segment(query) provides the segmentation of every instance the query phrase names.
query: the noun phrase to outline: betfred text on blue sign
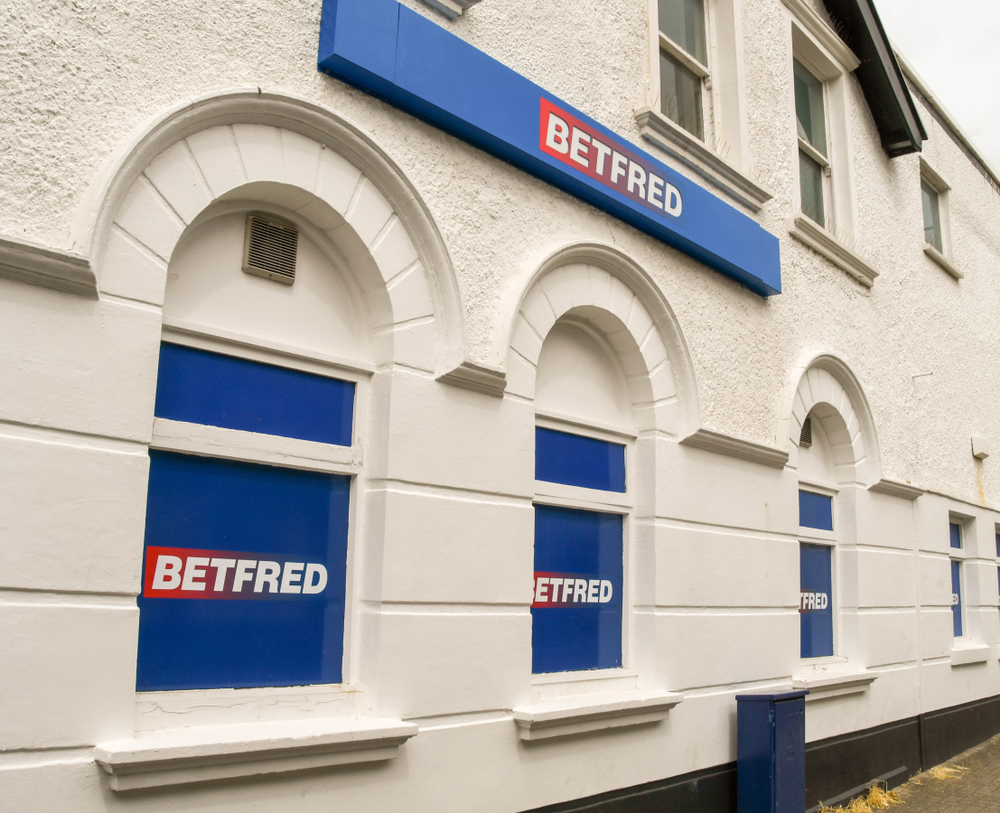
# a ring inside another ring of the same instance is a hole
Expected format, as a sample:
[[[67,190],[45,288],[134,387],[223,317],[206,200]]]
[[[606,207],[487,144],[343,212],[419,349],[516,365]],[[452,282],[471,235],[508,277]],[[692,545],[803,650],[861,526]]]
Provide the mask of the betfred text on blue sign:
[[[594,179],[668,220],[680,218],[683,211],[683,203],[680,191],[658,174],[652,164],[638,155],[623,144],[609,138],[543,97],[540,103],[540,149],[573,169]]]
[[[328,572],[323,563],[292,561],[286,556],[270,555],[265,559],[256,554],[172,548],[148,547],[143,596],[149,598],[202,599],[230,599],[239,600],[316,595],[323,593],[328,583]]]

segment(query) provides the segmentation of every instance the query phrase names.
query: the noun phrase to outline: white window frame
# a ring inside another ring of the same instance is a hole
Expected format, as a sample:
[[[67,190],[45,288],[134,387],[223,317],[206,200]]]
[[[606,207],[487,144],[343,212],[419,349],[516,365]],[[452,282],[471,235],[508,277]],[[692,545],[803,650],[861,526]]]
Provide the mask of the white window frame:
[[[705,0],[707,65],[702,63],[660,32],[658,0],[648,0],[648,69],[645,104],[634,112],[642,137],[755,213],[772,195],[757,184],[749,159],[741,20],[741,0]],[[702,78],[702,111],[704,138],[700,140],[661,112],[660,52],[667,52]]]
[[[801,658],[801,627],[800,632],[799,662],[804,666],[846,663],[848,659],[841,653],[840,640],[841,639],[839,601],[840,584],[838,562],[838,523],[837,518],[839,489],[800,479],[797,492],[806,491],[831,497],[831,505],[833,530],[829,531],[799,525],[797,537],[800,547],[803,543],[831,548],[831,592],[833,639],[833,655],[813,658]]]
[[[158,418],[154,418],[150,449],[347,476],[351,478],[348,526],[348,555],[346,576],[342,683],[287,687],[223,688],[136,692],[135,732],[152,732],[193,726],[238,724],[251,720],[301,720],[297,707],[335,704],[359,716],[371,716],[370,702],[359,682],[359,665],[356,650],[361,619],[354,598],[358,593],[359,577],[358,538],[363,497],[360,478],[364,465],[363,449],[369,385],[374,366],[300,350],[280,344],[165,317],[160,341],[190,347],[355,383],[352,445],[348,447]]]
[[[532,505],[546,505],[622,516],[622,666],[618,668],[532,674],[532,701],[536,702],[555,697],[599,691],[628,691],[638,688],[639,671],[634,667],[632,608],[630,570],[630,553],[634,507],[634,452],[637,433],[571,418],[549,411],[537,410],[535,418],[536,427],[600,440],[625,446],[625,493],[620,493],[536,480]]]
[[[921,206],[921,231],[923,246],[923,251],[925,255],[957,280],[964,278],[964,274],[956,267],[952,259],[953,255],[951,232],[949,198],[950,186],[921,156],[920,163],[920,181],[927,184],[937,195],[939,223],[941,234],[942,247],[940,251],[925,239],[922,205]]]
[[[783,0],[789,18],[788,63],[788,107],[790,159],[793,163],[794,183],[791,195],[793,211],[788,222],[789,234],[821,255],[866,287],[871,287],[879,273],[857,252],[856,241],[857,230],[853,151],[851,135],[848,77],[860,64],[859,60],[828,23],[802,0]],[[794,91],[794,63],[796,59],[823,83],[827,132],[827,158],[829,174],[824,186],[828,187],[825,223],[822,227],[801,212],[801,181],[798,168],[800,143],[797,131]]]

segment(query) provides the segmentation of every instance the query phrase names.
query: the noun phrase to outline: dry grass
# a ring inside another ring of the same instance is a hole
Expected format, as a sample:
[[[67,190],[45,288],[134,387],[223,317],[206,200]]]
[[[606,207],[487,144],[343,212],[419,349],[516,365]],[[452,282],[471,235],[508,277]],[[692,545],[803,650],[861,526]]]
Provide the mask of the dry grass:
[[[873,785],[866,795],[852,799],[846,807],[840,806],[834,807],[822,806],[820,813],[871,813],[878,810],[883,810],[900,802],[899,797],[895,792],[884,789],[877,785]]]
[[[968,769],[959,765],[946,766],[940,765],[930,769],[927,774],[933,778],[939,780],[956,779],[961,777]]]

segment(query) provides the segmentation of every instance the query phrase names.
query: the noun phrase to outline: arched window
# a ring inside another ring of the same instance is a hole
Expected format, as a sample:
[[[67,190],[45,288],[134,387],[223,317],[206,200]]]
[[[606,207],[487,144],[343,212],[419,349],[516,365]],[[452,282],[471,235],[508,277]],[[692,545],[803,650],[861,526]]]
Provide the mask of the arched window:
[[[534,563],[535,594],[532,609],[532,670],[536,675],[620,668],[628,662],[626,626],[628,612],[627,543],[634,491],[631,480],[634,437],[627,382],[613,349],[599,333],[583,321],[564,316],[546,335],[538,362],[536,388],[536,463]]]
[[[820,410],[807,414],[799,440],[799,470],[800,634],[800,654],[803,659],[835,656],[837,628],[835,610],[837,596],[835,590],[836,554],[835,500],[837,495],[833,452]]]
[[[140,610],[137,687],[139,691],[261,687],[339,683],[343,680],[346,599],[354,479],[362,465],[359,423],[368,375],[367,320],[346,275],[338,274],[319,237],[288,211],[265,212],[253,221],[249,203],[214,206],[189,228],[174,252],[168,275],[151,448],[144,565]],[[274,227],[262,236],[251,228],[262,219]],[[261,274],[261,267],[278,269],[284,280]]]

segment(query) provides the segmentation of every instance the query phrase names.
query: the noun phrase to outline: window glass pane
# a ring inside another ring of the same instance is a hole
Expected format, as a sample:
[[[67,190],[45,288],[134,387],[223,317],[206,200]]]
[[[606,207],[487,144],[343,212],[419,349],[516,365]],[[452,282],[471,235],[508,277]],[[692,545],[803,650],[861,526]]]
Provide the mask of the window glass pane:
[[[621,493],[626,491],[625,468],[625,445],[539,427],[536,430],[536,480]]]
[[[707,59],[705,13],[703,0],[658,0],[659,30],[704,65],[707,65]]]
[[[961,637],[963,633],[962,622],[961,583],[961,562],[953,560],[951,563],[952,579],[952,604],[954,635],[956,637]]]
[[[997,558],[1000,558],[1000,531],[995,534],[995,535]]]
[[[164,342],[161,346],[154,413],[157,417],[186,422],[346,446],[351,446],[355,385],[350,382]]]
[[[661,52],[660,56],[661,96],[661,112],[684,129],[699,139],[703,139],[702,79],[665,53]]]
[[[950,523],[950,544],[951,548],[962,549],[962,529],[960,523]]]
[[[802,659],[833,655],[833,617],[832,584],[832,551],[830,547],[802,543],[800,547],[800,642]]]
[[[833,531],[832,506],[832,496],[801,490],[799,494],[800,526],[829,531]]]
[[[822,83],[798,61],[794,60],[794,88],[798,135],[807,141],[812,147],[826,157],[827,152],[825,114]]]
[[[817,162],[800,150],[799,152],[801,201],[802,213],[821,226],[825,226],[824,196],[822,172],[822,168]]]
[[[342,670],[350,477],[155,451],[151,450],[142,595],[137,599],[140,612],[137,676],[138,691],[278,686],[341,682]]]
[[[622,600],[623,578],[622,517],[618,515],[539,505],[535,507],[535,540],[534,547],[535,595],[532,607],[532,673],[543,673],[620,667],[622,663]]]
[[[938,193],[926,183],[921,181],[925,241],[935,247],[939,251],[943,251],[943,245],[941,231]]]

